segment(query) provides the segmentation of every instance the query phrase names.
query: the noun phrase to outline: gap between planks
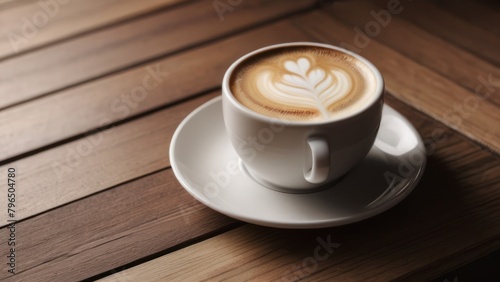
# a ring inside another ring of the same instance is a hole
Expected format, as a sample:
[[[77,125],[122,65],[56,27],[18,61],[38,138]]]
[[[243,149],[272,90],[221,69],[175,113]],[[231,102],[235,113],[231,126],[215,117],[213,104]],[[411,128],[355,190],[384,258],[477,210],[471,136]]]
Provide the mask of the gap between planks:
[[[44,189],[48,189],[48,187],[54,187],[54,185],[61,188],[71,184],[65,184],[61,182],[55,182],[54,175],[54,171],[53,164],[57,164],[61,163],[65,167],[64,165],[68,156],[71,151],[72,146],[78,146],[79,142],[84,142],[90,138],[95,138],[100,134],[96,134],[85,137],[81,140],[75,140],[75,141],[58,147],[48,151],[40,152],[36,155],[20,160],[14,164],[21,164],[24,166],[30,167],[31,168],[24,171],[28,171],[28,174],[24,176],[28,184],[32,185],[31,189],[35,189],[38,185],[38,189],[43,191]],[[79,193],[73,194],[69,193],[65,193],[66,197],[65,199],[60,199],[59,198],[60,202],[50,204],[50,206],[42,207],[40,203],[34,203],[33,209],[34,213],[30,212],[22,217],[31,216],[40,212],[48,208],[53,208],[53,207],[64,203],[67,201],[71,201],[77,199],[86,194],[80,194],[87,192],[92,193],[101,189],[104,189],[122,182],[138,176],[133,173],[138,173],[135,171],[128,171],[131,175],[126,177],[130,177],[132,178],[117,179],[112,180],[112,182],[99,178],[97,182],[89,182],[89,184],[84,184],[90,187],[84,186],[87,190],[84,192],[81,188]],[[95,165],[95,162],[98,162],[98,158],[94,157],[95,158],[86,158],[85,160],[89,162],[79,168],[77,173],[79,177],[75,178],[81,181],[85,174],[93,171],[92,165]],[[47,168],[42,169],[49,175],[39,176],[41,168],[34,165],[29,165],[28,162],[32,161],[35,160],[34,164],[43,164]],[[52,162],[43,161],[43,157],[51,154],[56,154],[57,158],[52,158]],[[219,69],[221,75],[227,66],[220,65],[222,66]],[[211,80],[218,84],[218,78],[210,77]],[[278,23],[277,26],[282,27],[288,26],[284,23]],[[38,177],[41,177],[42,181],[39,182],[34,180]],[[254,36],[260,35],[259,31],[255,31]],[[274,34],[272,38],[268,40],[276,40],[276,36]],[[246,47],[250,48],[253,47],[245,42]],[[238,39],[238,37],[227,40],[231,43],[231,40]],[[154,171],[159,168],[157,166],[156,168],[148,171]],[[71,178],[68,183],[73,183]],[[116,150],[113,154],[119,154]],[[153,158],[157,162],[161,160]],[[239,55],[234,54],[235,58]],[[30,173],[34,173],[33,175],[29,176]],[[398,92],[393,94],[398,95]],[[117,143],[117,140],[112,141]],[[247,36],[246,34],[241,36]],[[180,76],[184,78],[184,75]],[[186,93],[183,90],[182,93]],[[130,123],[126,123],[124,126]],[[104,181],[101,183],[98,181]],[[320,17],[314,17],[317,18],[322,18]],[[198,65],[194,63],[194,65]],[[97,174],[102,176],[101,174]],[[74,175],[71,177],[75,177]]]
[[[13,106],[38,97],[47,95],[85,83],[103,76],[116,74],[130,68],[165,56],[171,53],[185,50],[189,47],[194,48],[204,42],[209,43],[242,31],[258,27],[283,18],[312,9],[314,0],[302,0],[291,3],[283,1],[260,2],[256,5],[245,1],[238,7],[237,14],[227,15],[224,21],[220,21],[213,7],[205,2],[196,2],[146,17],[108,28],[21,56],[0,62],[0,76],[7,82],[0,84],[0,109]],[[8,93],[16,93],[15,96]]]
[[[4,20],[5,24],[0,28],[0,32],[4,35],[0,39],[0,61],[19,56],[93,32],[138,18],[167,9],[171,9],[193,0],[146,0],[137,5],[138,1],[126,0],[117,2],[106,0],[104,1],[90,1],[82,2],[76,1],[72,3],[63,4],[53,1],[41,1],[48,5],[41,5],[39,1],[19,1],[12,2],[0,11],[0,15]],[[48,19],[47,23],[35,25],[34,15],[43,18],[44,14]],[[23,28],[28,29],[37,31],[32,35],[23,32]],[[15,5],[17,2],[23,2],[23,5]],[[82,11],[86,12],[85,16],[81,17]],[[16,42],[23,43],[15,46]]]
[[[32,218],[21,223],[24,231],[32,228],[38,232],[24,232],[21,242],[25,242],[24,251],[37,249],[36,256],[24,255],[26,266],[35,265],[18,277],[37,277],[42,281],[55,279],[55,273],[71,280],[85,279],[84,273],[95,278],[117,271],[111,269],[134,266],[129,262],[145,256],[149,257],[136,263],[141,263],[162,254],[160,250],[173,241],[183,244],[175,253],[166,252],[178,257],[187,251],[182,247],[200,249],[222,247],[226,245],[213,245],[213,239],[184,244],[190,237],[181,236],[176,233],[160,236],[150,230],[157,230],[161,233],[189,229],[183,222],[193,220],[191,226],[199,226],[193,222],[209,222],[211,227],[222,226],[214,223],[225,217],[208,209],[196,201],[182,189],[169,169],[116,187]],[[361,255],[346,258],[347,250],[340,262],[348,266],[329,265],[335,261],[321,263],[321,269],[341,268],[349,270],[349,261],[364,264],[375,256],[387,256],[384,246],[390,243],[392,249],[406,249],[418,242],[426,242],[426,237],[450,228],[448,234],[462,234],[452,230],[471,224],[484,226],[496,221],[491,217],[500,213],[486,214],[486,208],[497,207],[491,200],[498,199],[499,195],[490,193],[496,182],[487,182],[498,177],[500,159],[483,151],[458,133],[441,125],[435,121],[389,95],[386,102],[412,120],[425,139],[431,138],[435,128],[442,128],[448,137],[446,142],[436,143],[437,148],[431,157],[427,173],[418,188],[410,197],[397,207],[373,219],[347,226],[321,230],[297,231],[298,234],[309,234],[306,241],[309,247],[304,249],[293,247],[304,240],[298,238],[282,248],[258,251],[253,254],[265,261],[279,260],[276,264],[281,270],[271,268],[269,273],[258,271],[262,275],[271,275],[276,278],[283,274],[294,276],[293,268],[300,270],[300,263],[309,256],[314,248],[314,237],[332,234],[344,234],[341,244],[360,253],[366,247],[372,250],[368,257]],[[260,239],[270,235],[275,242],[285,241],[287,232],[266,228],[256,233]],[[349,242],[350,234],[368,234],[381,245],[371,249],[362,236],[355,236],[354,242]],[[389,232],[391,228],[399,229],[408,234],[420,234],[410,236],[410,242],[402,241],[390,242],[400,235],[395,232]],[[465,199],[480,199],[480,201],[467,201],[462,209],[449,209],[445,202],[458,204]],[[473,162],[484,174],[467,173],[472,167],[460,165]],[[87,261],[88,252],[100,254],[98,260]],[[459,178],[451,180],[449,172],[462,170]],[[57,235],[66,245],[47,239]],[[425,254],[411,253],[421,261],[426,258]],[[433,213],[441,215],[430,220],[420,220],[429,217]],[[389,228],[388,232],[381,232],[379,223]],[[226,275],[240,275],[241,271],[232,270]],[[440,220],[447,214],[448,218],[443,228]],[[429,226],[419,227],[409,222],[418,222]],[[114,274],[127,277],[128,270]],[[416,232],[412,229],[424,229],[428,233]],[[263,229],[245,225],[244,229]],[[256,260],[246,258],[253,267]],[[81,272],[70,271],[80,265]],[[423,201],[428,209],[419,209]],[[95,210],[100,210],[103,216],[96,216]],[[40,242],[54,242],[55,247]],[[146,262],[138,268],[148,267],[150,263]],[[478,157],[474,159],[467,158],[472,153]],[[474,238],[463,235],[459,240]],[[48,261],[41,270],[43,259]],[[205,211],[199,216],[200,207]],[[222,234],[222,239],[231,235]],[[356,242],[363,245],[355,248]],[[54,260],[55,255],[63,260]],[[347,276],[356,274],[348,271]],[[51,249],[46,253],[42,248]],[[441,240],[434,243],[440,246]],[[154,247],[146,248],[147,243]],[[142,245],[137,248],[137,241]],[[229,249],[222,252],[231,253]],[[468,189],[472,185],[476,189]],[[6,232],[5,227],[0,232]],[[77,236],[83,236],[83,241]],[[65,226],[64,230],[57,229]],[[419,248],[414,247],[412,252]],[[191,101],[178,106],[183,106]]]
[[[423,132],[424,139],[431,138],[434,128],[443,128],[449,136],[448,141],[438,144],[435,153],[430,156],[429,165],[422,181],[413,193],[399,205],[380,215],[362,222],[330,229],[292,231],[247,225],[123,271],[105,277],[102,281],[124,281],[142,279],[162,279],[170,281],[181,281],[202,279],[261,280],[296,279],[305,278],[309,280],[330,280],[335,279],[361,281],[368,279],[376,281],[385,281],[393,279],[429,279],[500,247],[498,221],[500,217],[499,205],[500,195],[496,186],[500,176],[500,158],[487,153],[452,130],[441,126],[433,119],[416,111],[391,96],[388,102],[415,122],[419,132]],[[317,261],[313,271],[302,263],[308,258],[314,258],[314,251],[318,245],[318,238],[341,244],[325,261]],[[487,178],[496,181],[490,182],[484,177],[476,173],[467,173],[467,179],[453,179],[452,175],[461,167],[460,163],[489,164],[484,169],[489,172]],[[478,159],[467,158],[469,151],[473,151]],[[457,159],[448,159],[448,155],[464,155]],[[447,259],[446,267],[436,266]],[[458,146],[448,146],[449,142],[456,143]],[[486,187],[480,183],[489,183]]]

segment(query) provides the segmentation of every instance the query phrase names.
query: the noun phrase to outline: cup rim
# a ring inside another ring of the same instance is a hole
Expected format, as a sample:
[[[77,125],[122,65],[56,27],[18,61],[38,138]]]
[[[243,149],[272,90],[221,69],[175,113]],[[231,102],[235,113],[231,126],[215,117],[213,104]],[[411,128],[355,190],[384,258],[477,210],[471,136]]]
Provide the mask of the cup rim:
[[[228,99],[238,110],[256,119],[266,122],[274,122],[277,120],[284,122],[289,125],[317,125],[333,123],[349,119],[358,115],[378,102],[382,96],[384,91],[384,81],[380,72],[376,66],[365,58],[358,54],[344,48],[324,43],[310,42],[291,42],[285,43],[276,44],[260,48],[244,55],[231,64],[224,74],[222,85],[222,95]],[[249,109],[238,101],[232,94],[229,84],[230,78],[235,68],[241,63],[247,59],[258,54],[269,50],[294,46],[312,46],[336,50],[352,56],[364,63],[373,73],[377,82],[376,91],[371,100],[357,110],[343,116],[335,117],[325,120],[318,120],[314,121],[308,120],[302,121],[290,120],[283,118],[270,117],[256,112]]]

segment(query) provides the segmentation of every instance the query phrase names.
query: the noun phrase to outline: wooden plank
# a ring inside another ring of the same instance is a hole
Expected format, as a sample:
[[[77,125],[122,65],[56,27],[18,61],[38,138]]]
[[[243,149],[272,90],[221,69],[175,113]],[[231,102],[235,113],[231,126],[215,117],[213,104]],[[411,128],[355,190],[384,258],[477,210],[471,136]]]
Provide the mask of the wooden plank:
[[[23,186],[16,195],[17,202],[21,203],[16,212],[16,219],[20,220],[73,201],[119,184],[168,167],[169,163],[168,149],[173,132],[186,115],[200,105],[218,93],[212,93],[174,107],[168,108],[137,120],[104,130],[75,141],[18,161],[0,167],[0,171],[7,171],[8,167],[14,167],[17,171],[17,182],[19,187]],[[2,226],[6,226],[7,214],[1,212],[0,221]],[[1,202],[5,203],[7,195],[3,192],[0,196]],[[1,173],[0,180],[6,183],[6,173]]]
[[[0,59],[56,41],[120,21],[179,3],[187,1],[183,0],[148,0],[142,1],[126,0],[118,1],[114,0],[94,1],[13,1],[2,4],[0,11],[0,44]]]
[[[195,232],[189,228],[208,225],[223,226],[212,222],[224,221],[220,215],[205,210],[197,204],[179,187],[170,171],[165,171],[101,193],[28,220],[19,224],[19,229],[24,231],[17,241],[21,243],[19,253],[23,258],[21,268],[26,270],[15,277],[18,279],[25,278],[30,281],[34,277],[38,277],[37,281],[48,281],[52,279],[77,280],[109,270],[143,256],[157,252],[191,238],[183,232]],[[492,167],[476,165],[481,164],[497,165],[479,156],[472,160],[472,164],[461,164],[460,168],[468,167],[458,180],[463,186],[475,185],[473,177],[484,171],[489,172]],[[439,160],[447,162],[455,162],[458,156],[453,152],[458,151],[467,156],[471,154],[477,156],[476,151],[466,144],[459,147],[454,139],[447,143],[448,152],[440,154]],[[176,199],[174,204],[167,199]],[[135,223],[136,221],[147,222],[144,224]],[[192,226],[184,225],[188,220]],[[100,216],[96,216],[95,211],[99,211]],[[78,264],[78,272],[73,271]],[[57,236],[58,240],[49,240]],[[63,231],[58,227],[64,226]],[[5,227],[0,233],[5,232]],[[3,234],[0,238],[6,238]]]
[[[75,38],[61,43],[0,62],[0,108],[11,105],[103,76],[140,63],[146,60],[151,60],[224,35],[307,8],[313,4],[314,0],[289,1],[244,1],[231,12],[223,15],[223,22],[211,2],[197,2],[117,25]]]
[[[168,145],[173,131],[186,112],[195,108],[173,112],[167,109],[148,117],[124,124],[110,130],[99,131],[74,141],[0,167],[0,172],[8,166],[13,166],[25,173],[20,174],[19,182],[23,183],[24,188],[18,197],[24,203],[22,209],[18,211],[19,218],[25,218],[56,207],[137,177],[164,168],[168,165]],[[137,114],[137,107],[142,112],[156,108],[161,104],[176,101],[220,84],[223,73],[230,63],[245,53],[262,46],[285,41],[289,41],[306,36],[284,21],[227,39],[219,43],[178,55],[159,62],[159,69],[171,72],[166,82],[141,102],[133,104],[127,108],[129,112]],[[114,101],[121,101],[123,92],[128,93],[137,85],[142,85],[146,70],[139,69],[121,74],[111,80],[83,89],[73,101],[74,93],[60,99],[71,99],[68,104],[55,99],[41,105],[47,110],[44,114],[62,110],[56,119],[69,120],[70,113],[79,117],[54,128],[57,132],[62,132],[79,126],[80,120],[91,120],[86,126],[98,129],[104,124],[124,118],[110,107]],[[25,140],[37,139],[33,132],[39,132],[39,139],[49,135],[51,123],[36,124],[36,118],[31,118],[24,121],[29,128],[41,127],[42,131],[29,131],[24,136]],[[23,114],[27,113],[26,109],[19,106],[12,109],[19,109]],[[2,213],[0,221],[4,225],[6,215]],[[33,121],[36,127],[30,127]],[[142,151],[136,148],[147,148]]]
[[[469,51],[477,56],[481,57],[493,64],[500,66],[500,40],[498,36],[479,27],[471,24],[449,12],[441,9],[435,5],[426,1],[400,1],[403,4],[404,10],[396,16],[402,17],[414,24],[439,37],[444,39],[457,46]],[[380,9],[387,9],[388,0],[373,0],[379,5]]]
[[[125,281],[146,280],[169,281],[227,280],[236,281],[295,281],[303,279],[307,281],[387,281],[395,279],[407,281],[417,281],[428,280],[442,273],[494,250],[500,246],[500,186],[500,158],[485,151],[462,136],[389,96],[387,102],[408,118],[417,128],[430,148],[427,168],[421,183],[409,197],[393,209],[369,220],[341,227],[316,230],[283,230],[247,225],[107,277],[101,281]],[[439,265],[447,265],[444,269]]]
[[[409,58],[449,79],[473,92],[476,88],[478,84],[477,76],[486,77],[491,75],[495,78],[500,78],[500,69],[478,57],[432,34],[425,31],[409,22],[397,17],[391,16],[389,12],[378,12],[378,16],[374,17],[373,10],[377,16],[378,6],[369,1],[356,1],[354,2],[340,2],[325,9],[333,17],[340,20],[350,28],[353,29],[358,28],[366,33],[366,27],[371,22],[377,22],[376,17],[382,24],[376,33],[369,33],[376,40],[388,46]],[[488,101],[500,107],[500,95],[492,95]],[[367,43],[365,48],[370,48],[369,43]]]
[[[460,1],[458,5],[456,1],[444,0],[440,0],[431,2],[447,11],[451,11],[452,13],[468,22],[478,26],[485,30],[486,30],[500,36],[500,15],[498,11],[493,10],[488,6],[486,6],[475,1],[467,0]]]
[[[244,54],[258,48],[268,45],[282,42],[308,40],[309,37],[286,22],[278,22],[202,47],[181,53],[144,65],[73,88],[4,110],[0,112],[0,161],[31,151],[97,128],[104,121],[112,123],[131,117],[220,85],[224,73],[231,63]],[[150,70],[169,73],[167,77],[160,77],[160,83],[149,81],[156,87],[148,87],[147,95],[129,105],[124,97],[129,97],[133,89],[142,86],[146,77],[151,77]]]
[[[206,237],[231,224],[235,221],[215,212],[196,201],[181,187],[170,169],[168,169],[139,179],[56,209],[44,214],[17,224],[16,253],[18,257],[17,274],[13,276],[5,270],[0,273],[0,281],[79,281],[96,275],[160,252],[164,253],[176,246]],[[8,229],[4,228],[0,230],[1,257],[8,256],[7,249],[2,246],[7,246]]]
[[[478,78],[476,87],[479,91],[470,92],[452,81],[378,42],[378,38],[374,37],[370,42],[368,47],[360,49],[359,47],[352,48],[371,61],[379,68],[383,75],[386,83],[386,89],[403,101],[428,114],[434,118],[459,131],[470,138],[482,144],[488,148],[498,153],[500,152],[500,128],[496,125],[500,119],[500,112],[496,106],[486,101],[493,96],[500,86],[497,78],[491,76]],[[356,31],[327,15],[322,12],[314,12],[295,20],[295,25],[313,35],[317,40],[346,47],[356,46]]]

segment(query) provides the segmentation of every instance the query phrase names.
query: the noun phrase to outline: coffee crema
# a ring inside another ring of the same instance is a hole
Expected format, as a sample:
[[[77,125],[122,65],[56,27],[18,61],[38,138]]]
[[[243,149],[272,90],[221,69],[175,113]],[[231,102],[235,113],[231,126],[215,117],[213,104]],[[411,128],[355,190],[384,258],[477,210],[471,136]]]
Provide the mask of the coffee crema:
[[[245,59],[234,69],[229,81],[229,86],[233,96],[243,105],[253,111],[271,117],[296,121],[309,121],[326,120],[348,114],[361,108],[368,103],[370,96],[375,94],[378,82],[374,74],[366,64],[353,56],[338,50],[313,46],[290,46],[265,51]]]

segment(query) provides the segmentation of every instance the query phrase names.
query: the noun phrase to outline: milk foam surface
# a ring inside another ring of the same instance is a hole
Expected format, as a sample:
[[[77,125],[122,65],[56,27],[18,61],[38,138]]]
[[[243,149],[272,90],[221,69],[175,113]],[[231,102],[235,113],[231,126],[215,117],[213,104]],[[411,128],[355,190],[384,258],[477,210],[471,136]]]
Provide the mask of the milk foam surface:
[[[231,93],[241,104],[258,113],[273,117],[291,120],[326,120],[338,116],[344,115],[363,107],[374,93],[377,85],[377,81],[374,75],[364,63],[351,55],[335,50],[326,48],[305,46],[274,49],[256,55],[244,61],[234,70],[230,82]]]

